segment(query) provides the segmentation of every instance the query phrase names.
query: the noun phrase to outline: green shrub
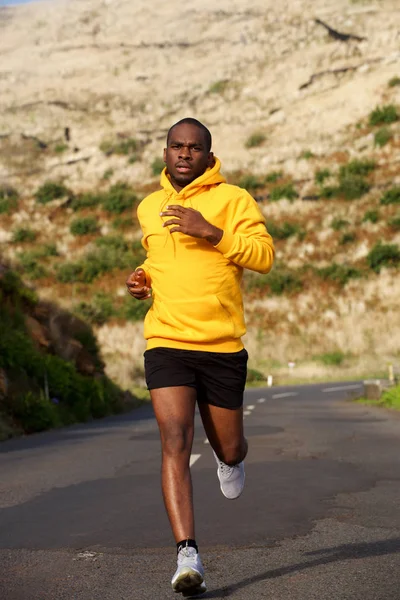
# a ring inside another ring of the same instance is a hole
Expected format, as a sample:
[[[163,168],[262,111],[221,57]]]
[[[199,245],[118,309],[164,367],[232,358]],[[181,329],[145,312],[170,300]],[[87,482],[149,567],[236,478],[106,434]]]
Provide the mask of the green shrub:
[[[392,218],[388,221],[389,226],[396,231],[400,230],[400,215],[397,216]]]
[[[133,263],[137,261],[142,262],[144,252],[143,248],[137,253],[135,258],[129,248],[125,250],[108,242],[107,243],[96,241],[98,248],[88,253],[78,262],[67,263],[57,266],[56,271],[56,279],[62,283],[72,283],[76,282],[91,283],[100,276],[115,269],[128,269],[133,267]],[[125,245],[125,240],[120,243]]]
[[[285,198],[292,201],[298,197],[298,194],[294,187],[292,183],[288,183],[286,184],[278,185],[270,191],[270,201],[277,201],[281,199]]]
[[[103,208],[108,212],[116,214],[121,214],[126,210],[132,208],[137,201],[137,197],[126,183],[117,183],[111,187],[107,193],[103,196],[102,202]]]
[[[376,167],[376,162],[372,160],[363,160],[355,159],[344,165],[342,165],[339,170],[339,180],[347,177],[353,175],[362,177],[366,176],[373,171]]]
[[[281,226],[273,222],[269,222],[267,226],[268,231],[273,238],[282,240],[288,238],[293,235],[300,233],[301,229],[299,224],[290,223],[285,221]]]
[[[285,293],[291,294],[300,291],[303,287],[303,283],[297,274],[282,268],[274,269],[268,274],[263,274],[259,275],[251,274],[247,279],[247,287],[249,291],[269,289],[272,294],[277,295],[281,295]]]
[[[124,299],[123,304],[116,315],[128,321],[140,321],[144,319],[151,305],[151,300],[136,300],[128,294]]]
[[[396,267],[400,266],[400,250],[396,244],[383,244],[379,241],[372,249],[367,256],[367,263],[370,268],[378,274],[382,268],[387,267]]]
[[[66,263],[56,266],[56,279],[61,283],[72,283],[76,282],[81,281],[81,279],[83,268],[82,264],[77,262],[73,263]]]
[[[32,230],[27,228],[26,228],[18,228],[13,232],[13,236],[12,241],[16,243],[33,242],[36,238],[37,233]]]
[[[345,358],[345,354],[339,350],[327,353],[314,357],[314,360],[318,360],[327,366],[340,366],[343,362]]]
[[[393,135],[390,129],[386,127],[383,127],[376,132],[374,136],[374,142],[375,146],[382,147],[384,146],[392,139]]]
[[[225,91],[229,84],[229,80],[224,79],[226,80],[219,80],[213,83],[210,87],[208,91],[213,94],[221,94]]]
[[[16,201],[19,197],[19,195],[16,189],[11,187],[12,186],[0,186],[0,200],[11,199],[16,199]]]
[[[321,188],[321,197],[328,199],[331,199],[338,196],[339,194],[339,187],[337,186],[324,186],[322,187]]]
[[[250,174],[246,175],[244,175],[239,182],[239,187],[243,188],[249,191],[254,191],[264,186],[264,182],[258,177],[254,175]]]
[[[112,176],[114,174],[114,170],[111,168],[105,170],[102,176],[102,180],[109,180]]]
[[[133,218],[134,217],[128,216],[130,217],[119,217],[115,218],[112,224],[113,229],[121,229],[123,230],[128,228],[132,228],[135,226],[135,222]]]
[[[9,214],[17,209],[18,205],[18,201],[19,195],[17,191],[13,188],[9,186],[0,186],[0,214]]]
[[[395,122],[399,119],[396,106],[392,105],[384,105],[386,106],[376,107],[371,113],[369,117],[369,125],[372,126],[388,124]]]
[[[329,178],[331,176],[331,172],[329,169],[325,168],[326,169],[318,169],[315,174],[315,183],[319,185],[321,185],[324,183],[325,179]]]
[[[80,302],[75,308],[75,312],[86,321],[91,324],[101,325],[108,321],[115,313],[112,297],[104,292],[98,292],[93,296],[93,300],[89,303],[85,302]]]
[[[38,262],[38,257],[34,250],[31,252],[21,252],[18,256],[19,262],[22,269],[24,273],[24,277],[34,280],[40,279],[48,275],[46,268]]]
[[[80,236],[94,233],[98,231],[98,226],[97,219],[91,215],[87,217],[80,218],[73,220],[70,226],[70,231],[73,235]]]
[[[110,140],[106,140],[101,143],[100,149],[105,155],[109,156],[113,154],[122,155],[132,155],[136,153],[139,149],[139,145],[137,141],[133,138],[125,138],[127,139]]]
[[[14,379],[29,385],[30,391],[17,394],[10,385],[10,397],[2,401],[1,411],[27,433],[38,431],[51,427],[106,415],[121,409],[120,393],[117,387],[101,373],[97,373],[95,377],[86,377],[77,372],[75,365],[51,354],[46,354],[37,348],[26,329],[25,316],[19,305],[21,301],[36,304],[37,299],[29,289],[24,287],[15,272],[6,272],[0,281],[0,292],[2,300],[2,309],[0,313],[0,366]],[[98,352],[95,339],[91,331],[84,323],[74,338],[82,342],[89,353]],[[43,392],[48,389],[48,396]]]
[[[395,387],[388,389],[383,392],[381,397],[379,403],[386,407],[398,409],[400,408],[400,385],[395,386]]]
[[[335,231],[339,231],[343,229],[345,227],[349,225],[349,222],[346,220],[341,218],[335,217],[337,218],[332,219],[330,226]]]
[[[103,195],[100,193],[95,194],[93,193],[84,193],[73,198],[72,201],[71,206],[74,211],[77,211],[81,209],[90,208],[101,204],[103,200]]]
[[[388,85],[389,87],[393,87],[400,86],[400,77],[396,76],[395,76],[389,80]]]
[[[46,244],[38,246],[28,252],[24,252],[19,255],[20,257],[24,257],[27,261],[31,260],[35,260],[51,256],[58,256],[58,253],[56,245],[52,243]]]
[[[153,176],[159,176],[163,170],[165,166],[164,160],[160,157],[156,157],[153,161],[151,165],[151,168]]]
[[[134,260],[140,263],[143,263],[146,258],[146,252],[143,247],[140,239],[132,242],[131,246],[132,256]]]
[[[45,204],[50,202],[56,199],[59,199],[70,194],[70,192],[67,187],[63,184],[51,181],[46,181],[43,185],[39,187],[35,194],[35,197],[38,203]]]
[[[356,239],[356,234],[353,232],[345,232],[347,233],[343,233],[339,241],[340,246],[341,245],[345,245],[349,243],[354,242]]]
[[[369,160],[354,160],[340,167],[338,178],[339,181],[337,186],[330,186],[322,187],[321,191],[321,195],[326,198],[343,197],[347,200],[351,200],[360,198],[370,190],[370,186],[365,177],[367,175],[376,168],[376,162]]]
[[[322,279],[326,280],[330,280],[342,286],[346,285],[349,280],[353,279],[357,279],[362,277],[362,272],[358,269],[354,267],[347,265],[334,263],[324,268],[317,269],[317,272]]]
[[[370,190],[370,186],[366,180],[362,176],[356,175],[349,175],[341,177],[339,185],[337,189],[337,195],[342,196],[347,200],[352,200],[357,199],[361,197],[366,194]]]
[[[269,276],[268,284],[272,294],[278,295],[282,295],[284,293],[295,293],[299,291],[303,288],[303,283],[297,274],[287,271],[288,272],[276,270],[278,271],[272,271]]]
[[[106,235],[106,236],[98,237],[95,241],[96,246],[100,248],[109,248],[117,251],[124,252],[128,251],[129,247],[127,241],[121,236]]]
[[[380,205],[400,204],[400,186],[395,186],[385,192],[380,201]]]
[[[50,243],[42,246],[37,249],[37,254],[38,252],[41,257],[55,256],[59,255],[56,244],[52,243]]]
[[[246,383],[251,383],[265,381],[266,379],[265,375],[259,371],[255,369],[248,368],[247,371]]]
[[[301,160],[302,159],[309,160],[315,156],[314,153],[310,150],[303,150],[300,155]]]
[[[272,171],[265,176],[265,182],[268,183],[275,183],[280,179],[282,178],[283,174],[283,172],[281,171]]]
[[[23,284],[19,275],[15,271],[7,270],[2,276],[0,280],[0,301],[4,300],[4,296],[10,298],[13,307],[21,305],[29,307],[36,305],[38,301],[38,297],[35,291],[27,287]]]
[[[60,154],[64,152],[68,149],[68,146],[65,144],[57,144],[54,149],[56,153]]]
[[[13,404],[13,417],[19,421],[25,433],[33,433],[43,431],[60,425],[60,419],[57,413],[56,404],[50,400],[46,398],[43,392],[35,393],[31,391],[15,398]]]
[[[367,211],[366,211],[363,217],[362,221],[365,222],[377,223],[380,217],[379,213],[376,209],[372,209]]]
[[[246,140],[245,145],[246,148],[252,148],[257,147],[263,144],[266,139],[266,136],[260,132],[255,132]]]

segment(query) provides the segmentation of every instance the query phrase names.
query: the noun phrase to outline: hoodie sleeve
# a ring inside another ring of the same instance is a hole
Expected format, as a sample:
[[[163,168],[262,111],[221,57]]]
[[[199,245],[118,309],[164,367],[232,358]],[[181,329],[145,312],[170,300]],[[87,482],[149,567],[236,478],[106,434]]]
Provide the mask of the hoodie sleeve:
[[[269,272],[272,266],[274,258],[274,247],[272,239],[266,229],[265,220],[256,202],[245,190],[241,190],[242,194],[236,199],[232,199],[228,204],[224,232],[221,240],[215,247],[229,260],[241,267],[264,274]]]

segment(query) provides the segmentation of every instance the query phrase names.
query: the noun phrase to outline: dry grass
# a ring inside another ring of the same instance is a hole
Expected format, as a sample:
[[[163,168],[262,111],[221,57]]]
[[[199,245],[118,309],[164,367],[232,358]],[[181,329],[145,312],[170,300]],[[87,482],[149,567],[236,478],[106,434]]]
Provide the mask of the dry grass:
[[[228,0],[222,0],[217,19],[210,20],[216,4],[206,0],[198,10],[188,29],[185,14],[175,10],[177,5],[155,0],[153,18],[148,20],[145,0],[134,3],[122,0],[116,9],[87,0],[73,1],[73,9],[65,3],[49,6],[39,3],[19,8],[18,17],[4,26],[0,49],[7,57],[7,69],[0,94],[0,128],[11,136],[0,139],[0,177],[16,186],[22,194],[18,213],[0,216],[0,239],[3,254],[14,262],[21,247],[7,243],[10,230],[28,222],[38,234],[37,243],[56,241],[60,255],[54,262],[77,260],[87,251],[94,236],[77,239],[69,233],[69,223],[75,216],[69,207],[37,206],[32,195],[45,179],[62,179],[75,193],[105,189],[118,181],[131,182],[141,197],[159,188],[150,166],[161,153],[167,128],[189,110],[212,128],[215,150],[235,184],[247,173],[262,178],[275,170],[284,173],[278,184],[293,181],[301,197],[320,193],[314,179],[317,169],[329,168],[333,185],[340,166],[355,158],[375,158],[379,167],[369,176],[373,189],[360,200],[280,201],[259,205],[268,221],[298,223],[306,235],[276,241],[277,262],[293,269],[324,267],[335,262],[365,268],[365,256],[378,240],[400,244],[400,236],[386,224],[398,213],[396,207],[378,205],[385,186],[400,182],[398,155],[400,147],[400,124],[390,125],[394,138],[381,149],[373,147],[374,128],[367,125],[369,112],[377,105],[400,103],[398,87],[389,88],[387,82],[398,73],[398,63],[385,60],[398,51],[396,22],[390,18],[392,1],[381,3],[379,11],[353,13],[348,0],[318,0],[317,4],[302,0],[282,11],[272,0],[252,2],[250,13],[236,11]],[[251,365],[263,371],[273,368],[279,378],[329,378],[337,373],[311,357],[338,349],[348,356],[338,372],[343,377],[384,369],[387,360],[400,361],[398,301],[400,290],[397,271],[386,271],[340,287],[321,279],[310,269],[303,277],[304,289],[290,296],[275,297],[258,291],[245,297],[250,329],[245,339],[251,355]],[[108,373],[125,387],[141,380],[142,356],[144,349],[141,324],[124,324],[115,320],[97,330]],[[40,294],[68,308],[100,291],[122,298],[127,273],[119,271],[103,275],[92,284],[59,284],[50,276],[37,282]],[[354,30],[363,31],[369,42],[361,45],[333,44],[323,31],[310,26],[316,8],[336,16],[338,29],[351,17]],[[164,66],[175,62],[177,49],[163,30],[167,18],[178,32],[183,22],[188,36],[176,38],[186,48],[180,54],[181,65],[193,74],[189,89],[184,79],[165,97],[171,71]],[[130,165],[126,156],[104,156],[99,147],[103,139],[115,139],[124,135],[139,140],[142,160]],[[334,231],[330,224],[335,217],[350,221],[347,231],[357,233],[357,241],[340,246],[341,232]],[[112,227],[114,217],[99,209],[80,211],[79,216],[97,214],[103,233],[118,234]],[[313,74],[362,63],[369,65],[340,77],[330,74],[316,77],[305,89],[301,87]],[[269,140],[255,151],[244,147],[250,134],[260,128]],[[71,128],[71,140],[66,151],[58,155],[51,150],[62,138],[66,122]],[[366,210],[379,209],[380,219],[376,224],[362,222]],[[136,225],[123,228],[124,236],[132,241],[141,235]],[[50,141],[50,150],[42,149],[33,138],[23,139],[21,133]],[[130,25],[134,20],[142,37],[132,42]],[[304,148],[313,148],[313,160],[298,160]],[[296,360],[295,373],[287,373],[287,361]],[[220,46],[220,63],[215,67],[215,43]],[[30,55],[30,75],[20,57]],[[276,184],[265,183],[259,193],[270,192]],[[199,43],[205,48],[199,58]],[[104,172],[113,173],[105,182]],[[370,61],[384,54],[384,60]]]

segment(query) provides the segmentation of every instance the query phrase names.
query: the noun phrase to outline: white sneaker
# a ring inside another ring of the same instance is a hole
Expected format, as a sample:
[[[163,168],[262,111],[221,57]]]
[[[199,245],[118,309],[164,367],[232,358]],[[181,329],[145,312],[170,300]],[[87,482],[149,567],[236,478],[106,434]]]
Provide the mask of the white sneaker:
[[[172,579],[171,584],[174,591],[178,593],[182,593],[185,598],[193,597],[202,594],[206,591],[206,586],[204,580],[204,569],[200,557],[195,548],[189,547],[184,547],[179,551],[177,559],[178,567]]]
[[[221,461],[214,452],[214,456],[218,466],[217,473],[221,490],[224,496],[229,499],[235,499],[239,497],[243,491],[245,479],[244,461],[240,462],[238,465],[230,466]]]

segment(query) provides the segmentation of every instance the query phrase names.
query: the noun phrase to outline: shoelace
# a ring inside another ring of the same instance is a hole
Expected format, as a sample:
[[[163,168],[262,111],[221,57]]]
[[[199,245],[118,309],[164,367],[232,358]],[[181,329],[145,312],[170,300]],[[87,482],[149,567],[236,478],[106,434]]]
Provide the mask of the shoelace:
[[[230,466],[226,464],[221,461],[219,461],[219,467],[221,474],[223,477],[227,477],[231,475],[236,468],[238,468],[238,466],[237,465],[233,466]]]
[[[191,558],[193,559],[195,557],[196,553],[195,549],[191,547],[183,547],[179,552],[178,556],[178,560],[179,564],[185,559],[189,559]]]

